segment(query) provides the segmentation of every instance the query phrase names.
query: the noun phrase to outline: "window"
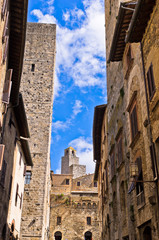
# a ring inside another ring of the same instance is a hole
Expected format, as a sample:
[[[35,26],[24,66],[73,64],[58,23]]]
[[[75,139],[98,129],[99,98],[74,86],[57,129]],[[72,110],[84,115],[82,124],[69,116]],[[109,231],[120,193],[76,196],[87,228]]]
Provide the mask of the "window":
[[[142,204],[144,201],[144,192],[143,179],[142,168],[142,164],[141,157],[139,157],[136,159],[136,163],[138,167],[138,173],[139,173],[137,178],[136,187],[137,203],[138,206]]]
[[[22,153],[20,152],[19,165],[21,166],[22,157]]]
[[[61,217],[57,217],[57,225],[60,225],[61,223]]]
[[[12,175],[10,178],[9,190],[8,195],[10,200],[11,193],[12,183]]]
[[[66,179],[66,185],[69,185],[69,179]]]
[[[31,179],[31,175],[32,175],[31,171],[26,171],[25,178],[25,184],[30,184]]]
[[[21,192],[20,204],[20,210],[22,208],[22,204],[23,194]]]
[[[91,225],[91,217],[87,217],[87,225]]]
[[[152,166],[153,171],[154,179],[157,178],[157,165],[156,154],[154,142],[150,147],[150,152],[151,156]]]
[[[150,100],[151,100],[155,92],[155,83],[154,78],[153,69],[152,62],[149,68],[147,73],[147,77],[148,87]]]
[[[97,187],[97,181],[94,182],[94,187]]]
[[[123,160],[123,155],[122,140],[122,134],[121,132],[117,140],[117,151],[118,161],[118,165],[119,167],[122,162]]]
[[[19,189],[19,185],[17,184],[16,192],[15,201],[15,206],[17,206],[17,203],[19,194],[18,193]]]
[[[80,186],[80,182],[77,182],[77,186]]]
[[[35,64],[32,64],[31,69],[32,72],[36,71],[35,70]]]
[[[137,115],[137,110],[136,101],[135,101],[130,111],[130,119],[131,131],[132,141],[133,141],[138,132],[138,128]]]
[[[4,153],[5,145],[1,144],[0,145],[0,171],[2,168],[3,163],[3,159]]]
[[[113,178],[115,174],[115,149],[113,149],[110,155],[110,159],[111,169],[111,178]]]
[[[7,168],[7,164],[5,160],[3,160],[2,170],[1,177],[1,183],[4,188],[5,181],[5,177]]]

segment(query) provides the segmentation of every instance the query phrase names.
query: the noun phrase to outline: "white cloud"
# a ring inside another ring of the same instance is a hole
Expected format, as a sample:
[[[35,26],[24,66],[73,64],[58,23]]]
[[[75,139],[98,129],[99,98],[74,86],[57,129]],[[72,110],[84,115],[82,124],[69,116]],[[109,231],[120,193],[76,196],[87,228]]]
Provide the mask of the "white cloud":
[[[82,89],[86,87],[97,86],[101,88],[105,88],[105,76],[106,72],[105,63],[105,30],[104,26],[105,22],[104,15],[104,8],[103,1],[99,0],[83,0],[84,7],[84,11],[76,8],[72,10],[68,10],[62,15],[67,27],[60,26],[54,16],[50,12],[48,7],[48,14],[44,14],[38,9],[32,11],[32,14],[38,18],[38,22],[55,23],[57,24],[57,44],[56,67],[57,80],[62,72],[67,72],[68,79],[72,79],[75,86],[77,86]],[[57,83],[55,86],[55,92],[58,93],[61,89]],[[53,0],[47,1],[48,5],[52,6]],[[70,23],[70,26],[75,26],[71,31],[68,26]]]
[[[82,111],[82,102],[80,100],[76,100],[75,103],[75,105],[73,107],[73,115],[75,116]]]
[[[30,13],[33,15],[37,17],[38,18],[38,22],[43,23],[52,23],[56,24],[57,22],[54,16],[49,14],[46,14],[44,15],[41,10],[37,9],[35,9]]]
[[[52,131],[56,133],[60,130],[64,131],[70,127],[73,123],[74,118],[82,111],[83,106],[81,101],[80,100],[76,100],[72,108],[72,114],[70,114],[71,117],[67,119],[65,120],[67,121],[59,121],[59,120],[55,122],[52,123]]]
[[[86,140],[84,137],[80,137],[78,138],[73,140],[67,145],[74,147],[77,151],[77,155],[79,158],[79,160],[80,164],[85,165],[86,165],[86,169],[87,173],[93,173],[95,169],[95,163],[93,161],[93,146],[91,142],[90,143],[90,139],[86,138]]]

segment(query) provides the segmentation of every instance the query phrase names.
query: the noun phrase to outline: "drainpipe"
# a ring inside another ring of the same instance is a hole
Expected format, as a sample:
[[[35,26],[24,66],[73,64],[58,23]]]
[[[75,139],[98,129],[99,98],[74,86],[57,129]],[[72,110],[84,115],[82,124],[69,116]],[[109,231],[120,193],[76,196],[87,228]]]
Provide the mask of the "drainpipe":
[[[142,61],[143,73],[144,78],[145,94],[146,100],[147,112],[148,118],[149,130],[150,138],[150,142],[151,146],[153,144],[152,131],[150,117],[150,113],[148,99],[147,89],[146,80],[145,67],[144,60],[143,47],[142,42],[140,42],[141,56]],[[159,197],[158,182],[159,178],[158,180],[158,170],[156,161],[155,160],[155,165],[157,172],[157,181],[155,181],[156,186],[157,202],[157,207],[159,211]],[[157,211],[158,217],[158,226],[159,224],[159,214]],[[159,228],[158,230],[158,236],[159,234]]]

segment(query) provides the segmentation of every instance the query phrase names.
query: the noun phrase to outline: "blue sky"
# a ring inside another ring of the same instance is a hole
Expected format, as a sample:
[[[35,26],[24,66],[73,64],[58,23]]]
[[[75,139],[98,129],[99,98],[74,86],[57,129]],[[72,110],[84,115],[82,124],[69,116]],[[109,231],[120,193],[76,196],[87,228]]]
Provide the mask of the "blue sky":
[[[54,101],[52,127],[52,131],[51,150],[50,154],[51,160],[51,167],[56,173],[60,173],[60,168],[61,158],[64,153],[64,149],[70,146],[74,147],[77,151],[77,156],[79,156],[81,164],[86,164],[88,174],[94,171],[93,155],[92,136],[94,106],[106,103],[106,77],[105,54],[104,0],[30,0],[28,11],[28,21],[32,22],[53,23],[57,23],[57,38],[56,42],[57,46],[55,78],[54,95]]]

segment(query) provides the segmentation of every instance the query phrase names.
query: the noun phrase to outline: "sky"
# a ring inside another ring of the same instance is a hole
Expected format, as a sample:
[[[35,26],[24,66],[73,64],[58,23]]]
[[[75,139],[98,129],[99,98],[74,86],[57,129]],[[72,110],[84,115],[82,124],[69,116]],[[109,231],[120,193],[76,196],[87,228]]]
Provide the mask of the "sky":
[[[94,171],[92,135],[93,127],[94,108],[96,105],[105,104],[107,100],[106,91],[106,83],[105,36],[104,0],[30,0],[28,10],[28,22],[52,23],[56,24],[56,60],[55,75],[54,92],[53,115],[52,122],[51,145],[50,153],[51,165],[51,169],[56,173],[60,173],[61,167],[61,158],[64,154],[64,149],[70,146],[74,147],[77,151],[77,156],[79,157],[80,163],[86,165],[87,173],[93,173]]]

